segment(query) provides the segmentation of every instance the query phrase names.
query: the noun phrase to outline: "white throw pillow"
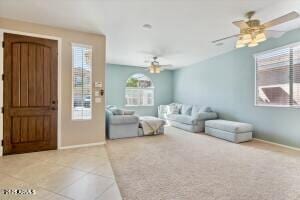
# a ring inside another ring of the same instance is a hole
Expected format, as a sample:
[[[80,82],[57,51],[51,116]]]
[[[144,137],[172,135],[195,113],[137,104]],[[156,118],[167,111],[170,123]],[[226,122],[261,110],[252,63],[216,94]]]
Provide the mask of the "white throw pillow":
[[[182,106],[181,113],[183,115],[191,115],[192,107],[191,105],[187,105],[183,104]]]
[[[192,109],[191,115],[193,116],[198,114],[200,112],[211,112],[211,111],[210,107],[206,106],[200,106],[194,105]]]
[[[123,115],[134,115],[135,113],[135,111],[131,110],[127,110],[123,109]]]

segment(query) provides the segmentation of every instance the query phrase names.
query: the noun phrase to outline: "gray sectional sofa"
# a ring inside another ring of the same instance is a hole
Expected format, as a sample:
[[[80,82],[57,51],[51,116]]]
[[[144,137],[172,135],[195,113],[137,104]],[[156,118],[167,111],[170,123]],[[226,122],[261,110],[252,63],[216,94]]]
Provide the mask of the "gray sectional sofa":
[[[205,125],[205,121],[208,120],[217,119],[217,113],[213,112],[208,106],[190,105],[174,103],[173,103],[169,105],[161,105],[159,108],[159,116],[166,119],[170,125],[190,132],[197,133],[204,132]]]

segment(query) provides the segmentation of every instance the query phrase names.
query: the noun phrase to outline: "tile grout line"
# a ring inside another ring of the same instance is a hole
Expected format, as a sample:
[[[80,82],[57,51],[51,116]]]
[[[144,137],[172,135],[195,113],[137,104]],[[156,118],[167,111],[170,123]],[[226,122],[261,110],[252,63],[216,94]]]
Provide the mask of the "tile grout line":
[[[69,166],[66,164],[62,164],[58,162],[52,162],[48,160],[44,160],[44,162],[46,162],[59,165],[59,166],[72,169],[76,170],[89,174],[97,175],[102,177],[111,179],[115,179],[115,176],[114,171],[113,174],[114,177],[109,177],[104,175],[93,173],[92,171],[96,169],[97,167],[107,165],[105,164],[109,164],[112,169],[111,162],[109,159],[107,159],[108,163],[105,163],[98,165],[92,169],[90,170],[84,170],[70,166]],[[83,155],[85,154],[80,154]]]
[[[75,181],[70,184],[59,191],[60,192],[61,192],[65,189],[71,186],[77,182],[78,180],[83,178],[88,175],[93,175],[101,177],[104,177],[102,176],[93,174],[87,173],[85,174],[79,178]],[[108,188],[109,188],[116,183],[113,179],[113,183],[112,183],[108,186],[107,186],[106,190],[105,188],[101,194],[100,192],[100,195],[95,198],[97,198],[101,196],[104,192],[108,190]],[[61,195],[61,193],[56,193],[59,194],[62,196],[63,196],[65,195]],[[106,178],[105,176],[104,178]],[[68,198],[70,198],[69,196]]]
[[[50,190],[44,187],[26,180],[24,180],[18,177],[16,177],[12,175],[1,172],[0,173],[6,176],[10,177],[14,179],[22,182],[26,184],[32,185],[32,187],[36,187],[38,190],[39,188],[48,192],[51,194],[55,194],[63,197],[69,199],[74,199],[72,198],[64,195],[60,193],[58,192],[60,192],[74,184],[79,180],[88,175],[93,175],[107,179],[111,180],[113,182],[104,189],[96,198],[100,197],[105,192],[109,189],[115,184],[117,185],[115,178],[115,175],[112,169],[111,162],[108,155],[107,151],[104,147],[105,152],[105,156],[106,163],[105,163],[98,165],[90,170],[84,170],[76,168],[63,164],[53,161],[52,163],[51,159],[41,159],[39,155],[35,157],[23,158],[26,159],[31,159],[34,161],[38,160],[39,161],[46,164],[48,163],[57,165],[59,168],[63,169],[63,168],[75,170],[85,173],[83,175],[77,178],[69,184],[65,186],[61,189],[56,192]],[[98,167],[106,165],[108,164],[112,171],[113,175],[113,177],[106,176],[101,174],[93,173],[93,169],[94,170]],[[96,159],[100,157],[103,158],[103,156],[94,155],[86,153],[76,152],[71,152],[73,151],[69,152],[72,154],[76,154],[84,156],[88,156]],[[51,173],[45,176],[45,177],[49,176],[53,173]],[[59,150],[55,150],[56,152]],[[28,166],[29,168],[32,166]],[[57,172],[52,172],[55,173]]]
[[[108,158],[109,163],[113,173],[114,177],[114,181],[116,185],[116,187],[117,187],[119,191],[119,194],[121,197],[122,200],[123,198],[121,194],[120,188],[118,183],[117,180],[115,173],[115,171],[113,169],[112,160],[109,154],[108,150],[108,146],[106,144],[105,149],[105,151]]]
[[[84,170],[70,166],[67,164],[62,164],[58,162],[53,161],[52,163],[50,160],[43,160],[43,162],[51,163],[54,164],[58,165],[62,167],[66,167],[70,168],[84,172],[88,172],[87,173],[91,171],[87,170],[89,171],[85,170]],[[105,165],[105,163],[103,164],[97,165],[100,166]],[[92,171],[94,169],[93,167]]]
[[[111,180],[115,181],[115,177],[110,177],[103,175],[90,172],[87,172],[87,174],[95,175],[101,177],[108,179],[113,179]]]
[[[32,187],[36,187],[44,190],[50,193],[58,195],[66,198],[69,199],[73,200],[72,198],[65,196],[55,192],[49,190],[39,186],[33,183],[31,183],[25,180],[23,180],[19,178],[12,176],[8,174],[4,174],[4,175],[9,176],[9,177],[17,180],[27,184],[32,185]]]
[[[86,173],[75,180],[70,184],[69,185],[58,191],[61,191],[68,187],[72,185],[81,178],[82,178],[90,173],[86,171],[85,171],[70,167],[70,166],[63,165],[56,162],[51,162],[50,160],[38,159],[40,161],[47,164],[47,163],[56,164],[62,169],[64,168],[68,168],[73,170],[77,170],[81,172]],[[51,193],[56,194],[61,196],[66,197],[69,199],[73,199],[69,197],[68,197],[56,192],[52,191],[51,191],[47,188],[40,186],[35,183],[33,183],[29,181],[24,180],[18,177],[16,177],[12,175],[1,172],[1,174],[8,176],[14,179],[18,180],[22,182],[44,190]],[[46,177],[52,174],[51,172],[50,174],[46,175]],[[83,155],[85,154],[81,154],[79,155]],[[29,158],[32,159],[34,158]],[[30,167],[32,166],[27,166]]]
[[[90,174],[90,175],[94,175],[108,179],[110,179],[114,182],[110,185],[101,193],[94,199],[96,199],[100,197],[107,191],[108,191],[115,183],[119,190],[119,186],[117,184],[116,180],[115,175],[112,168],[110,158],[109,160],[109,156],[105,147],[104,146],[105,150],[105,153],[107,157],[107,161],[112,170],[113,174],[113,177],[108,177],[103,175],[97,174],[92,172],[93,170],[100,166],[106,165],[107,164],[103,164],[99,165],[96,167],[87,172],[87,171],[82,170],[78,169],[76,170],[82,171],[87,173],[85,175],[80,178],[82,178],[87,175]],[[94,155],[89,154],[79,153],[81,152],[74,152],[77,153],[81,155],[90,155],[88,156],[99,157]],[[74,184],[76,181],[75,182],[69,185],[68,187]],[[75,169],[77,168],[73,168],[71,167],[69,168]],[[67,188],[66,186],[64,189]],[[62,188],[61,192],[63,190]]]
[[[94,198],[95,199],[96,199],[102,196],[105,192],[109,190],[109,188],[110,188],[115,184],[117,184],[115,182],[110,185],[104,190],[103,191],[100,195]]]
[[[57,192],[59,193],[54,192],[57,194],[62,194],[60,193],[59,192],[60,192],[76,183],[78,180],[83,178],[88,175],[93,175],[107,179],[109,179],[113,181],[113,183],[106,188],[98,197],[99,197],[109,188],[114,184],[116,184],[115,176],[113,173],[114,177],[113,178],[111,177],[106,177],[106,176],[93,173],[92,172],[93,170],[97,168],[98,167],[96,167],[89,171],[86,171],[75,168],[69,166],[63,165],[59,165],[65,168],[69,168],[75,170],[85,173],[85,174],[81,176],[75,180],[71,183],[64,187]],[[110,168],[111,166],[110,162],[111,161],[107,160],[109,162]],[[100,164],[102,165],[98,165],[101,166],[106,164]],[[43,188],[42,186],[41,188]]]
[[[106,165],[104,164],[99,165],[94,168],[90,170],[84,170],[70,166],[61,164],[59,166],[61,167],[68,168],[82,172],[86,173],[87,174],[91,174],[106,178],[113,179],[114,179],[114,178],[99,174],[93,173],[92,171],[98,167],[101,166]],[[115,177],[115,176],[113,173],[114,177]]]
[[[91,171],[86,171],[75,168],[68,166],[64,165],[60,165],[61,167],[79,171],[84,173],[83,175],[79,177],[71,183],[61,189],[57,192],[52,192],[58,194],[62,195],[60,194],[62,193],[57,193],[62,191],[68,187],[69,187],[79,180],[83,178],[88,175],[93,175],[108,179],[112,180],[113,181],[112,185],[113,184],[116,182],[114,178],[108,177],[101,175],[92,173],[90,172],[96,168],[98,167],[93,168]],[[36,186],[41,188],[43,189],[47,189],[45,188],[40,186]],[[46,190],[50,192],[48,189]],[[101,165],[106,165],[104,164],[103,164]],[[33,184],[31,183],[30,183],[28,184]],[[100,164],[99,166],[101,166]],[[24,180],[23,182],[25,182]],[[27,181],[26,183],[28,183]],[[64,196],[63,194],[62,196]]]
[[[75,178],[77,179],[71,182],[73,183],[71,183],[66,186],[65,186],[61,189],[56,192],[52,192],[58,194],[62,196],[65,196],[58,192],[64,191],[63,190],[72,185],[80,179],[87,175],[89,173],[86,173],[80,176],[81,177]],[[37,186],[43,188],[44,189],[46,188],[39,186]],[[73,198],[67,197],[71,199]]]

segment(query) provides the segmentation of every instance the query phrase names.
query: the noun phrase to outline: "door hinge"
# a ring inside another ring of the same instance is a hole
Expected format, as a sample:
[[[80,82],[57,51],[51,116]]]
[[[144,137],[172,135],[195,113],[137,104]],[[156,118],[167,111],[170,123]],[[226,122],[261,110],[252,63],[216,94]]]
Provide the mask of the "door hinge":
[[[3,40],[2,42],[2,48],[6,47],[5,46],[5,42]]]
[[[2,80],[4,80],[4,74],[2,74]]]
[[[4,140],[1,140],[1,146],[4,146]]]
[[[1,108],[2,113],[4,113],[4,107]]]

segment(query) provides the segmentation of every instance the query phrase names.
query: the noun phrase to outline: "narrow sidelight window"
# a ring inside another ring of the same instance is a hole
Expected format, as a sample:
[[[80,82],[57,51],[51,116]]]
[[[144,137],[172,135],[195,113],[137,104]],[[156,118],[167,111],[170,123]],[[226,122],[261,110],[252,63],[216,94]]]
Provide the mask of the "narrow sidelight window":
[[[92,47],[90,46],[78,44],[72,44],[72,120],[88,120],[92,118],[92,61]]]

